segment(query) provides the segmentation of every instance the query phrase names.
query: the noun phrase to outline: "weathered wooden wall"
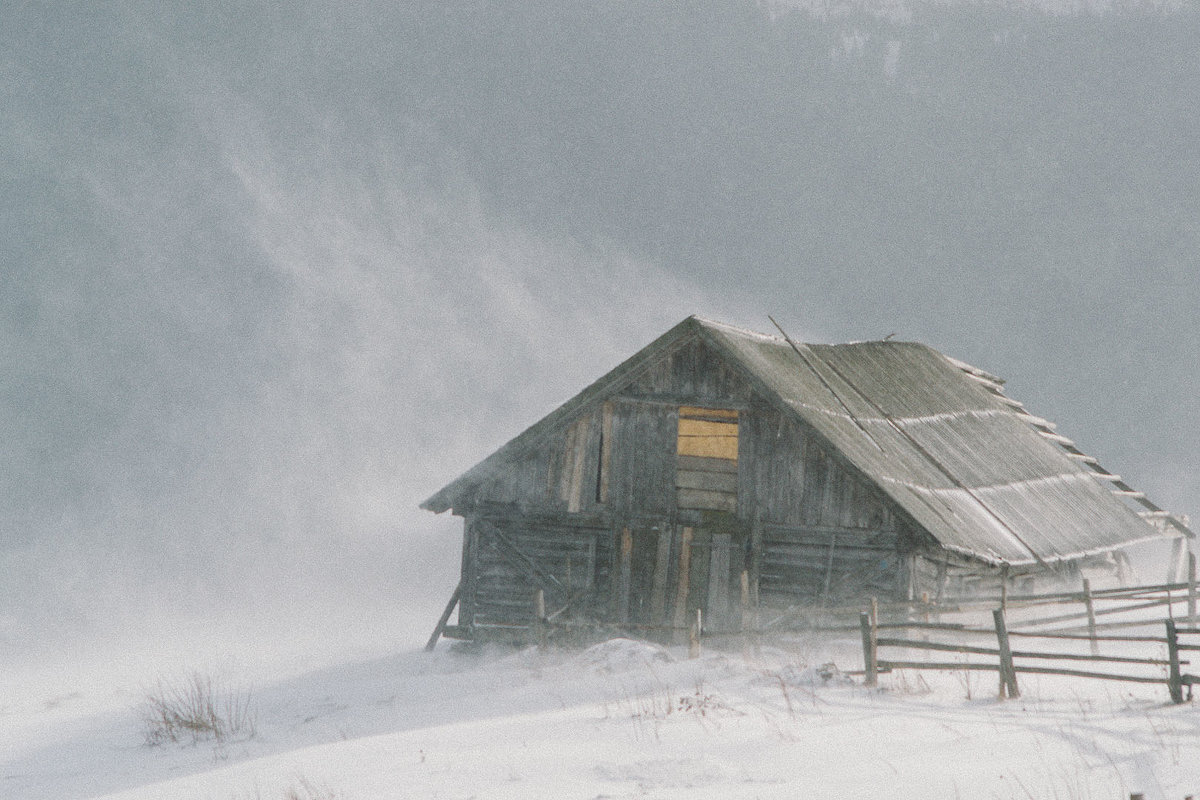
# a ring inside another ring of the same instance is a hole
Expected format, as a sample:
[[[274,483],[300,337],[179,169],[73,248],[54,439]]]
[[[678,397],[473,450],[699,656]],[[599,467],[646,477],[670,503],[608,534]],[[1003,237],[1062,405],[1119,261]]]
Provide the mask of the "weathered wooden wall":
[[[756,395],[750,383],[697,339],[663,356],[615,395],[598,400],[482,483],[464,509],[468,517],[464,542],[464,584],[460,625],[529,624],[534,589],[543,587],[550,612],[572,599],[573,611],[597,619],[643,624],[683,624],[695,608],[704,608],[710,625],[718,628],[736,625],[741,570],[748,570],[763,604],[830,604],[871,595],[897,599],[907,591],[908,561],[903,557],[895,510],[885,497],[825,448],[813,432]],[[680,405],[738,411],[737,499],[734,514],[679,507],[676,452]]]
[[[571,604],[571,615],[595,619],[608,617],[611,588],[612,539],[611,530],[594,519],[581,518],[568,521],[558,517],[511,515],[495,509],[467,519],[465,525],[464,588],[459,616],[459,625],[486,627],[527,626],[533,618],[533,598],[536,590],[543,589],[548,614]]]

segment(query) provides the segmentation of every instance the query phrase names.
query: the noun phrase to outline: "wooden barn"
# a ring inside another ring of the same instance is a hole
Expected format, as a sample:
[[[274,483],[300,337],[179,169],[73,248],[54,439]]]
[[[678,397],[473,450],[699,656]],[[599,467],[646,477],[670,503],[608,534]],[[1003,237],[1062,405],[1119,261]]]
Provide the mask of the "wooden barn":
[[[680,629],[702,608],[706,630],[730,630],[740,623],[742,588],[760,607],[834,606],[876,597],[884,600],[961,595],[980,588],[995,592],[1002,579],[1025,591],[1096,568],[1120,570],[1123,548],[1151,539],[1192,538],[1187,528],[1002,392],[1002,380],[917,343],[886,341],[811,346],[690,316],[424,502],[421,507],[439,513],[450,510],[464,519],[461,581],[436,632],[463,639],[521,638],[532,623],[536,590],[541,589],[547,615],[558,621],[626,626],[629,630]],[[458,625],[445,624],[457,602]]]

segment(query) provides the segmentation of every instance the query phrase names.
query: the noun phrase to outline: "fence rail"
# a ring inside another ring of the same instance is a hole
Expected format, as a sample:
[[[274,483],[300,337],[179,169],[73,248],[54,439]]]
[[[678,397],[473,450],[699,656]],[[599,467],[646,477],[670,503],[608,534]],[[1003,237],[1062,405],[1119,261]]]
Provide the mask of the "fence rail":
[[[533,620],[528,630],[540,644],[553,636],[583,629],[613,633],[658,634],[688,644],[690,656],[699,654],[701,640],[738,639],[756,643],[761,635],[806,631],[862,634],[865,683],[876,686],[878,674],[896,669],[994,671],[999,675],[1001,696],[1019,697],[1018,674],[1039,674],[1165,685],[1173,703],[1189,701],[1200,676],[1182,671],[1192,663],[1180,655],[1200,651],[1199,637],[1200,633],[1195,572],[1191,569],[1188,582],[1094,590],[1085,579],[1081,591],[981,598],[949,598],[941,603],[928,600],[881,604],[872,599],[869,611],[847,607],[761,609],[752,603],[743,579],[740,620],[732,629],[709,630],[699,609],[685,624],[612,623],[570,620],[566,607],[547,615],[544,593],[535,591]],[[880,655],[880,651],[925,651],[987,657],[995,661],[939,662],[906,658],[903,652]],[[1090,653],[1082,653],[1010,647],[1010,640],[1089,644]],[[1100,653],[1100,644],[1165,646],[1166,658],[1144,655]],[[1075,665],[1094,664],[1152,668],[1161,674],[1150,675],[1082,669]],[[1082,604],[1082,609],[1040,616],[1029,615],[1048,606]],[[1115,634],[1106,631],[1163,626],[1163,635]],[[992,626],[979,626],[977,612],[991,608]],[[1097,619],[1132,613],[1137,617],[1100,623]],[[858,625],[835,622],[851,613],[858,614]],[[995,646],[968,643],[983,636],[995,638]],[[1166,618],[1148,618],[1145,611],[1163,608]],[[1186,603],[1187,616],[1175,617],[1175,607]],[[772,618],[763,625],[758,621],[773,611]],[[1084,624],[1062,627],[1075,619]],[[944,621],[955,616],[966,617],[960,621]]]
[[[1191,699],[1193,685],[1200,682],[1200,676],[1182,672],[1191,662],[1180,658],[1181,652],[1200,651],[1200,644],[1180,644],[1180,636],[1200,635],[1200,628],[1179,627],[1173,619],[1163,620],[1164,636],[1099,636],[1093,632],[1087,637],[1008,630],[1004,609],[993,609],[994,630],[938,627],[938,633],[953,635],[992,633],[998,644],[994,647],[962,643],[877,635],[881,627],[875,610],[860,613],[860,628],[863,642],[864,674],[868,686],[876,685],[878,674],[896,669],[974,671],[995,671],[999,674],[1001,696],[1020,697],[1017,674],[1041,674],[1147,684],[1165,685],[1173,703],[1182,703]],[[1075,642],[1086,641],[1094,648],[1091,654],[1010,649],[1009,640],[1016,635]],[[1166,675],[1140,675],[1021,663],[1027,660],[1132,665],[1166,668]],[[950,662],[918,661],[899,658],[880,658],[880,648],[988,656],[996,658],[995,662],[964,661]],[[1095,648],[1101,641],[1111,642],[1165,645],[1168,658],[1100,654]]]

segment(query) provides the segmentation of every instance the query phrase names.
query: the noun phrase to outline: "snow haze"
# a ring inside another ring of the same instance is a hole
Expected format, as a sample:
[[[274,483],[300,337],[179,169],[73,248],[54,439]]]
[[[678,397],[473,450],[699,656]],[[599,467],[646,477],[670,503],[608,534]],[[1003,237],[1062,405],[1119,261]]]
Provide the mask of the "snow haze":
[[[161,5],[130,0],[99,4],[8,3],[0,13],[0,667],[16,681],[73,686],[95,675],[150,676],[167,669],[224,665],[257,675],[397,652],[422,642],[457,580],[460,525],[415,505],[689,313],[768,331],[770,312],[798,339],[829,342],[886,337],[918,340],[1009,379],[1009,392],[1170,511],[1195,514],[1200,486],[1200,381],[1197,377],[1200,226],[1200,7],[1193,3],[1092,0],[663,3],[649,0],[583,6],[546,2]]]

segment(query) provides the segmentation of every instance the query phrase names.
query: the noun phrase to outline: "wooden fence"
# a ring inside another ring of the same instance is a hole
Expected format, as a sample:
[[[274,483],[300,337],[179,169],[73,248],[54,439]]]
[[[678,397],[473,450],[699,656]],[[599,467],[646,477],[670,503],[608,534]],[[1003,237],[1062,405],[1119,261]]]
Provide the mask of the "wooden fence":
[[[1200,636],[1200,627],[1181,627],[1172,619],[1163,620],[1164,636],[1074,635],[1009,630],[1003,609],[997,608],[992,611],[994,629],[956,628],[934,623],[911,623],[894,626],[880,625],[872,612],[861,612],[860,619],[866,686],[876,686],[879,673],[900,669],[969,671],[994,671],[999,674],[999,696],[1013,698],[1021,696],[1017,676],[1021,674],[1041,674],[1105,680],[1166,685],[1171,701],[1177,704],[1192,700],[1192,686],[1200,681],[1200,676],[1182,671],[1191,662],[1181,658],[1181,653],[1200,650],[1200,639],[1180,641],[1181,636]],[[1167,658],[1120,655],[1104,655],[1097,652],[1081,653],[1013,648],[1012,641],[1023,637],[1079,643],[1085,641],[1094,649],[1100,642],[1147,645],[1165,645]],[[880,627],[903,627],[911,630],[949,633],[958,638],[988,634],[995,637],[995,647],[957,642],[935,641],[928,638],[880,636]],[[993,657],[995,661],[923,661],[879,657],[882,648]],[[1160,674],[1101,671],[1061,665],[1081,663],[1151,667]]]
[[[880,673],[900,669],[997,672],[1001,696],[1019,697],[1018,674],[1036,674],[1165,685],[1173,703],[1189,701],[1200,676],[1183,668],[1192,666],[1185,654],[1200,651],[1200,618],[1197,614],[1198,593],[1194,566],[1187,582],[1094,590],[1085,578],[1079,591],[990,597],[927,598],[900,603],[880,604],[872,599],[869,612],[858,608],[758,608],[743,582],[738,623],[733,629],[709,630],[699,609],[682,625],[582,622],[561,618],[567,607],[548,614],[542,590],[534,592],[531,626],[512,626],[515,637],[522,631],[539,644],[584,627],[590,632],[668,638],[688,643],[690,657],[698,656],[702,639],[741,639],[756,643],[760,637],[793,632],[861,633],[866,685],[876,685]],[[908,651],[987,658],[955,661],[914,660]],[[1087,645],[1087,653],[1047,649],[1047,643]],[[1165,651],[1165,658],[1155,654],[1126,655],[1130,649]],[[1154,633],[1124,634],[1113,632],[1137,628],[1150,629]],[[990,611],[991,625],[979,625],[981,612]],[[448,612],[438,624],[444,627]],[[1127,652],[1115,655],[1114,647]],[[1044,649],[1032,649],[1038,641]]]

